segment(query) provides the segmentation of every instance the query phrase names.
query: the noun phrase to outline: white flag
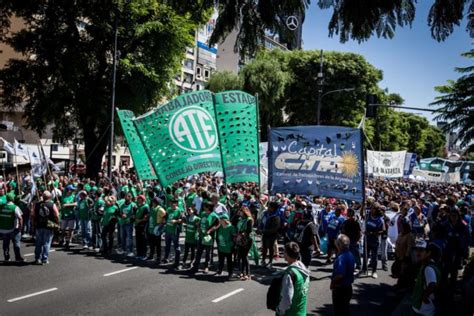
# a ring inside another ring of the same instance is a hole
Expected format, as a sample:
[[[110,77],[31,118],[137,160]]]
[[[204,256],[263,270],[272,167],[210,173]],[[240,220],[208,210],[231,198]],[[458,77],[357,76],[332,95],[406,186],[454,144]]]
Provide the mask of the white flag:
[[[48,158],[48,162],[51,167],[52,167],[52,171],[60,171],[60,167],[55,164],[54,163],[48,156],[47,160]]]
[[[32,166],[37,165],[41,165],[42,163],[41,159],[38,152],[37,152],[33,150],[29,151],[28,151],[30,163]]]
[[[26,147],[21,144],[15,139],[14,142],[15,149],[15,153],[16,155],[24,157],[26,159],[28,159],[28,152],[26,148]]]
[[[3,138],[1,138],[3,142],[3,149],[8,153],[12,155],[15,155],[15,149],[13,145]]]

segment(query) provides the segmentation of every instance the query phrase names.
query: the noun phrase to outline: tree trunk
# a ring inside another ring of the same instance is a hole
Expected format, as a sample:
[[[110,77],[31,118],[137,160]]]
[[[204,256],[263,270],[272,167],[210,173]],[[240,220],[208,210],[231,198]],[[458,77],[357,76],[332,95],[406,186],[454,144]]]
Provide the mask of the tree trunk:
[[[86,176],[95,179],[97,175],[102,169],[102,161],[103,157],[106,152],[109,138],[105,134],[101,139],[100,137],[109,130],[105,128],[101,128],[99,138],[91,127],[83,129],[85,149],[86,163]]]

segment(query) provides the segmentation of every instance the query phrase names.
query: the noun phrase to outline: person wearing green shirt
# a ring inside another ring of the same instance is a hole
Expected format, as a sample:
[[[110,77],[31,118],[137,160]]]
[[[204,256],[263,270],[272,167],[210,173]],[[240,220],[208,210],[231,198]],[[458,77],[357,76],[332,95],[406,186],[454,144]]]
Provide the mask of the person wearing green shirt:
[[[163,230],[164,224],[164,219],[166,216],[166,212],[163,207],[159,203],[159,198],[154,198],[151,203],[148,225],[148,229],[147,233],[150,250],[147,260],[154,260],[155,250],[157,255],[156,262],[159,265],[161,258],[161,238]]]
[[[119,209],[117,205],[115,196],[106,196],[104,199],[105,205],[102,218],[101,219],[101,223],[102,229],[101,233],[102,245],[102,251],[101,249],[102,254],[107,255],[112,251],[113,247],[114,236],[115,228],[117,220],[117,217],[119,213]]]
[[[79,217],[81,232],[82,237],[83,249],[91,249],[91,241],[92,237],[91,230],[91,225],[90,212],[93,205],[93,201],[88,197],[88,193],[84,190],[79,192],[79,199],[77,203],[77,206]]]
[[[218,226],[218,221],[214,219],[214,214],[211,218],[213,207],[213,203],[207,202],[202,204],[202,211],[200,214],[200,220],[198,229],[199,235],[199,239],[198,239],[196,256],[190,273],[195,273],[198,271],[202,255],[205,251],[204,273],[208,273],[208,268],[212,252],[211,251],[211,247],[214,242],[213,235]]]
[[[183,264],[185,267],[189,251],[190,253],[190,265],[194,260],[198,233],[197,229],[200,222],[200,218],[194,214],[193,208],[188,207],[187,214],[185,222],[186,227],[185,234],[185,248],[183,258]]]
[[[122,248],[122,237],[121,226],[123,221],[121,217],[122,216],[118,216],[117,221],[117,237],[118,249],[123,249]],[[120,191],[118,199],[116,202],[117,205],[119,210],[125,202],[125,198],[126,194],[124,191]],[[121,252],[120,250],[118,251]]]
[[[223,269],[225,260],[227,261],[228,279],[232,278],[233,268],[233,248],[234,244],[233,240],[236,233],[235,227],[230,223],[228,214],[224,213],[219,216],[219,227],[217,231],[218,254],[218,258],[219,262],[218,269],[216,276],[221,276]]]
[[[134,257],[133,248],[133,230],[134,226],[133,223],[135,219],[135,215],[137,210],[137,206],[132,200],[133,198],[132,193],[127,193],[125,197],[125,201],[120,208],[120,220],[121,218],[120,230],[122,235],[121,237],[122,245],[121,243],[123,253],[126,253],[127,257]]]
[[[61,218],[61,223],[60,228],[62,233],[61,240],[61,244],[65,244],[65,248],[68,249],[71,242],[74,234],[74,230],[76,226],[75,212],[76,202],[76,197],[74,193],[73,194],[74,188],[72,185],[68,185],[64,194],[61,199],[61,208],[60,212]]]
[[[4,205],[7,204],[7,198],[5,193],[5,189],[3,188],[1,188],[0,191],[0,205]]]
[[[169,263],[168,259],[170,252],[172,242],[175,252],[175,259],[174,268],[179,268],[180,256],[181,251],[179,243],[179,235],[181,231],[181,225],[183,221],[182,211],[178,208],[178,199],[174,199],[171,201],[171,205],[167,212],[166,222],[164,231],[165,233],[165,253],[163,261],[165,263]]]
[[[91,215],[92,235],[92,246],[94,247],[94,251],[98,251],[102,248],[101,241],[101,219],[104,213],[105,206],[105,202],[102,197],[103,191],[100,187],[95,192],[94,197],[95,199]]]
[[[301,261],[297,260],[300,256],[300,249],[297,243],[293,242],[290,242],[285,245],[285,259],[289,265],[284,272],[281,286],[279,303],[276,309],[276,315],[295,316],[302,316],[306,315],[307,296],[309,291],[310,272]]]
[[[137,258],[141,260],[146,260],[147,247],[146,238],[145,234],[150,212],[149,206],[146,202],[146,197],[142,194],[137,197],[137,207],[134,224],[135,226],[135,231],[137,254]]]

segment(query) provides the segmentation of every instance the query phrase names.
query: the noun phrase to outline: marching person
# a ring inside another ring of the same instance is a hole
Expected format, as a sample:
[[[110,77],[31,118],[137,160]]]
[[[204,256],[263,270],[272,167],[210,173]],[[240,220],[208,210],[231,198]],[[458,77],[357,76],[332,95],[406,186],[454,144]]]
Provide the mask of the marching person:
[[[183,222],[183,215],[180,208],[178,206],[178,200],[173,198],[170,202],[171,204],[167,211],[166,222],[164,230],[165,234],[165,253],[163,263],[169,263],[169,259],[168,261],[172,242],[175,251],[174,266],[175,270],[179,268],[181,250],[179,242],[179,237],[182,228],[181,225]]]
[[[115,229],[118,218],[120,212],[116,202],[115,196],[106,196],[104,199],[105,204],[104,213],[101,221],[102,231],[101,229],[102,248],[101,250],[102,254],[106,255],[110,254],[113,248],[114,236]]]
[[[137,258],[142,260],[146,260],[147,246],[147,242],[145,234],[146,229],[149,217],[150,210],[149,209],[149,205],[146,203],[146,199],[144,195],[139,195],[137,198],[137,207],[134,224],[135,228],[136,245],[137,253]]]
[[[68,250],[74,234],[74,230],[76,227],[75,211],[76,203],[76,198],[73,192],[75,188],[71,185],[66,186],[66,194],[62,196],[61,201],[61,219],[60,228],[62,233],[61,240],[61,244],[64,245],[66,250]]]
[[[42,195],[42,201],[36,202],[33,214],[33,224],[36,233],[35,238],[35,264],[41,265],[41,264],[49,264],[49,251],[50,249],[55,227],[59,228],[59,212],[57,207],[52,200],[52,194],[48,191],[44,191]]]
[[[306,315],[307,296],[309,291],[310,272],[301,261],[297,260],[300,256],[300,250],[298,244],[294,242],[290,242],[285,245],[285,259],[289,265],[284,271],[280,294],[280,299],[279,304],[276,310],[276,315]]]
[[[134,257],[133,248],[133,225],[137,208],[136,204],[133,201],[133,196],[130,192],[125,195],[125,199],[124,203],[120,207],[120,221],[119,221],[122,238],[121,237],[122,254],[126,254],[127,257]]]
[[[7,203],[3,205],[0,205],[0,234],[3,239],[3,249],[5,262],[10,262],[10,254],[9,250],[10,244],[10,240],[12,243],[16,262],[25,262],[21,254],[20,249],[21,233],[23,221],[21,209],[13,203],[14,195],[10,194],[6,194],[6,199]]]
[[[240,260],[240,273],[239,278],[244,281],[250,279],[250,267],[248,257],[249,252],[251,248],[253,241],[251,236],[253,227],[253,218],[249,208],[244,206],[240,211],[240,218],[237,224],[237,234],[236,239],[237,253]]]
[[[377,270],[377,260],[379,245],[380,244],[379,239],[384,230],[384,224],[383,219],[380,214],[380,211],[378,205],[371,208],[370,213],[366,221],[366,232],[365,230],[367,246],[365,245],[367,253],[367,258],[370,258],[371,271],[368,272],[368,275],[375,279],[378,277],[376,272]],[[363,270],[367,271],[368,264],[366,258],[364,258],[363,266]]]
[[[355,261],[350,249],[350,240],[346,235],[340,234],[336,240],[335,243],[337,250],[337,255],[333,265],[332,277],[330,287],[332,294],[333,307],[335,316],[346,316],[350,315],[350,310],[349,308],[352,295],[352,284],[354,281],[354,271]]]
[[[219,262],[217,274],[215,275],[220,276],[222,273],[224,265],[224,261],[227,261],[227,266],[228,274],[227,279],[231,279],[233,272],[233,266],[232,251],[234,244],[233,240],[235,235],[235,227],[230,223],[228,213],[222,213],[219,218],[219,227],[217,231],[218,255]]]

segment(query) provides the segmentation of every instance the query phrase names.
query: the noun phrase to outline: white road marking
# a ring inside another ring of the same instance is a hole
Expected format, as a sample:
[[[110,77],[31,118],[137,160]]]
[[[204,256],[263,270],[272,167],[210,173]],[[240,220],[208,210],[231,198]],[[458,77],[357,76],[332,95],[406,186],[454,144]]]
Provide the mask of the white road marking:
[[[27,254],[22,255],[25,257],[32,256],[36,255],[33,253],[29,253]],[[51,249],[49,252],[49,253],[57,251],[55,249]]]
[[[214,303],[216,303],[221,301],[242,291],[244,290],[243,288],[239,288],[239,289],[233,291],[227,294],[213,300],[211,301]]]
[[[47,293],[58,290],[58,288],[52,288],[50,289],[49,289],[37,292],[23,296],[7,300],[7,302],[11,303],[17,301],[28,298],[39,295]]]
[[[105,277],[121,273],[136,269],[139,267],[132,267],[130,268],[124,269],[109,273],[102,275]]]

